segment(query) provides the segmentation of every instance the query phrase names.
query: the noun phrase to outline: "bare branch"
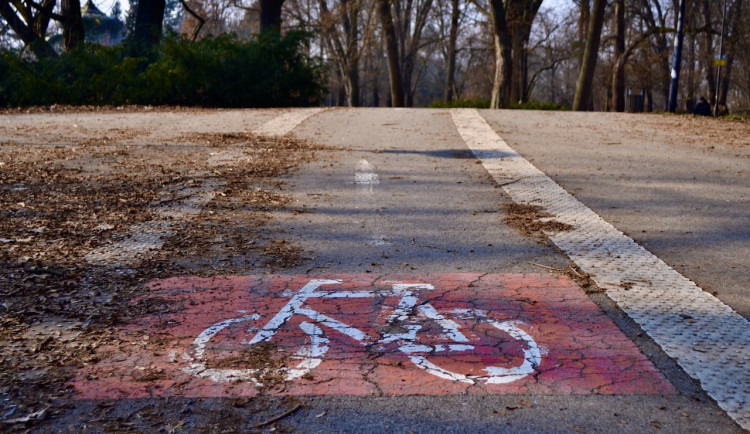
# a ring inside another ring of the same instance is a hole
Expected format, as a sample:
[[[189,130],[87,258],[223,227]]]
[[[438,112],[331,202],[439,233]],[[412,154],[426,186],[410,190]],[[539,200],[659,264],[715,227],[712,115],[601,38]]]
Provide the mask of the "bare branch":
[[[195,42],[201,30],[205,23],[205,19],[198,14],[189,6],[185,0],[180,0],[181,4],[187,13],[188,12],[194,19],[198,20],[199,24],[193,33],[191,40]]]

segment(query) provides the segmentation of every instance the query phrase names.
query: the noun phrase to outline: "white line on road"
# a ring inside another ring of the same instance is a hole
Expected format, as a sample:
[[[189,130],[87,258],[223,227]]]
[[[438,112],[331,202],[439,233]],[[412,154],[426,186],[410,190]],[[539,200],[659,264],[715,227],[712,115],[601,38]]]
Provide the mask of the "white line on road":
[[[175,197],[183,199],[166,205],[153,204],[158,219],[129,226],[128,235],[123,240],[96,248],[83,257],[88,263],[108,263],[120,266],[133,265],[136,261],[145,259],[145,257],[162,248],[167,238],[175,234],[177,225],[198,215],[204,206],[213,199],[217,191],[225,186],[225,181],[214,178],[205,179],[200,186],[181,187],[174,191],[162,190],[162,194],[170,198]]]
[[[365,189],[369,189],[370,192],[372,192],[372,186],[380,183],[379,178],[372,165],[365,159],[361,159],[357,165],[357,169],[355,173],[355,183]]]
[[[375,171],[375,167],[365,159],[361,159],[357,164],[357,168],[354,176],[358,191],[358,200],[366,202],[361,204],[363,208],[371,207],[374,200],[375,191],[374,186],[380,184],[379,176]],[[373,226],[371,230],[371,235],[368,244],[380,246],[390,244],[382,234],[378,220],[377,212],[373,211]]]
[[[306,109],[296,109],[287,111],[272,119],[253,131],[256,134],[270,136],[282,136],[292,131],[294,128],[307,119],[323,110],[322,108],[308,108]]]
[[[507,145],[475,110],[451,110],[451,115],[460,135],[495,180],[515,202],[541,206],[557,220],[572,226],[571,230],[546,235],[583,270],[591,274],[598,285],[635,321],[691,376],[700,381],[702,387],[743,429],[750,429],[750,322],[717,299],[683,276],[597,215]]]
[[[167,239],[175,234],[180,224],[197,216],[205,205],[227,184],[223,179],[209,178],[203,180],[198,186],[194,185],[195,180],[191,179],[189,183],[177,188],[172,187],[161,191],[160,195],[168,197],[167,201],[160,201],[153,203],[158,219],[129,226],[128,234],[123,240],[96,248],[83,257],[88,263],[105,263],[121,266],[134,266],[140,261],[162,248]],[[322,110],[318,108],[298,109],[287,111],[265,123],[253,131],[256,134],[270,136],[282,136],[290,132],[303,121]],[[213,153],[208,160],[210,166],[219,166],[229,164],[248,163],[248,157],[240,151],[231,152],[222,153]],[[168,201],[169,205],[161,205]]]

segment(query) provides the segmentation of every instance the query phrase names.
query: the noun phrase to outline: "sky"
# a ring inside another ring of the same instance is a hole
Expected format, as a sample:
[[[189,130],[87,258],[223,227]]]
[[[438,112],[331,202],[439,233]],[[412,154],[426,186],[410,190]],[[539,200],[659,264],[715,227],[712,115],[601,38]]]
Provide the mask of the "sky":
[[[106,14],[109,15],[113,7],[116,0],[91,0],[92,3],[100,10]],[[121,4],[121,8],[123,12],[123,17],[129,9],[130,5],[128,0],[120,0]],[[82,0],[81,3],[85,5],[85,0]]]

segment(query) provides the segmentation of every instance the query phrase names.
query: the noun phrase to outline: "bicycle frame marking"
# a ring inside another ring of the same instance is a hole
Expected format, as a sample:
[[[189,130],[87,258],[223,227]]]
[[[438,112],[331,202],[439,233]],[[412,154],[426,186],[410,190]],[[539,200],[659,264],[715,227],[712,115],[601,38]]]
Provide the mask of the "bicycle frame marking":
[[[310,345],[299,350],[292,357],[301,360],[297,366],[287,370],[285,380],[290,381],[302,377],[320,364],[329,348],[329,341],[317,323],[343,334],[365,345],[381,345],[393,342],[399,343],[398,349],[407,355],[410,361],[418,367],[439,378],[471,384],[483,381],[489,384],[504,384],[519,380],[535,372],[542,360],[541,351],[532,337],[518,327],[519,321],[490,321],[482,311],[473,312],[476,320],[483,320],[517,340],[524,343],[522,365],[513,367],[495,366],[485,366],[486,376],[460,374],[443,368],[428,360],[429,354],[471,351],[475,348],[461,331],[457,323],[444,317],[428,303],[417,306],[418,297],[414,295],[414,290],[434,290],[434,285],[419,283],[408,284],[393,282],[391,292],[380,291],[380,295],[401,297],[398,306],[388,318],[387,324],[409,321],[410,313],[415,308],[425,318],[438,324],[453,344],[417,344],[417,334],[422,326],[418,324],[406,324],[406,333],[384,333],[376,342],[367,334],[338,320],[302,305],[310,298],[332,299],[339,298],[376,298],[376,291],[340,291],[325,293],[316,291],[322,286],[342,284],[340,279],[315,279],[308,282],[300,291],[293,295],[289,302],[245,343],[249,346],[271,340],[290,318],[296,315],[305,316],[315,323],[301,322],[300,327],[310,339]],[[210,368],[202,361],[207,342],[224,329],[234,324],[259,319],[259,315],[251,314],[223,321],[213,325],[200,334],[193,343],[195,349],[193,355],[184,354],[183,359],[192,363],[184,371],[202,378],[207,378],[215,382],[250,381],[261,387],[256,377],[265,373],[258,369],[226,369]],[[463,314],[472,313],[464,309]]]

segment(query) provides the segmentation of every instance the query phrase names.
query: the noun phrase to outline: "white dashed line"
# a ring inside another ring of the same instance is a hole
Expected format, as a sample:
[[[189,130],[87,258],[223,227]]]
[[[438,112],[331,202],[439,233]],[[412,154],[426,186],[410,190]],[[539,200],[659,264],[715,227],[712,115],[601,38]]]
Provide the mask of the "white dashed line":
[[[357,163],[357,167],[354,177],[358,192],[357,200],[362,202],[362,208],[370,208],[374,200],[375,186],[380,184],[380,179],[373,166],[366,159],[362,159]],[[382,234],[377,214],[373,210],[371,235],[367,244],[380,246],[390,244]]]
[[[541,206],[557,220],[572,226],[572,230],[547,234],[551,240],[596,281],[621,308],[692,377],[700,381],[702,387],[743,429],[750,429],[750,322],[713,296],[703,290],[593,212],[508,146],[475,110],[450,110],[459,134],[495,180],[515,202]]]
[[[159,218],[151,221],[132,225],[128,230],[126,237],[122,240],[96,248],[83,257],[88,263],[106,263],[119,266],[133,266],[160,249],[169,237],[175,235],[180,224],[197,216],[205,205],[210,202],[226,183],[223,179],[208,178],[201,181],[197,179],[199,185],[195,186],[195,179],[180,187],[165,189],[159,193],[167,198],[152,204]],[[282,136],[290,132],[303,121],[322,110],[318,108],[290,110],[272,119],[253,131],[256,134],[270,136]],[[214,153],[208,158],[209,165],[215,167],[230,164],[249,164],[251,157],[239,150]]]
[[[182,198],[176,202],[172,199],[168,205],[154,204],[155,209],[158,219],[129,226],[128,235],[123,240],[96,248],[83,257],[88,263],[107,263],[120,266],[132,266],[152,253],[161,249],[167,239],[176,233],[176,226],[185,221],[193,218],[198,215],[204,206],[213,199],[217,191],[225,185],[224,180],[209,178],[197,187],[182,187],[174,191],[165,190],[160,193],[170,198]]]
[[[307,108],[305,109],[296,109],[287,111],[272,119],[253,131],[256,134],[270,136],[282,136],[290,132],[301,123],[310,117],[322,111],[322,108]]]

